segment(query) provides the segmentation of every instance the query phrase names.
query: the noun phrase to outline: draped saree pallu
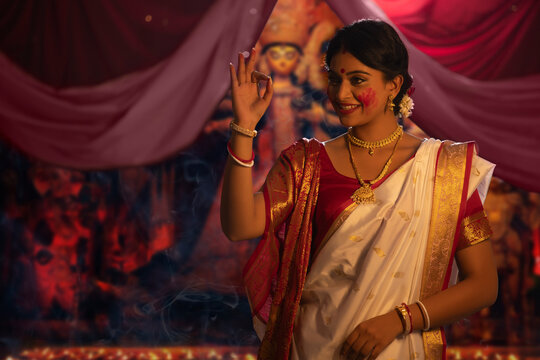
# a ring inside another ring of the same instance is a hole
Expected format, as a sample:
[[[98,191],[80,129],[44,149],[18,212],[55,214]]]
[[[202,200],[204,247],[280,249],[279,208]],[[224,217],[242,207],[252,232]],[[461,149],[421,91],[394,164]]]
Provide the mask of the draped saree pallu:
[[[338,359],[341,346],[349,334],[360,322],[392,310],[393,306],[403,301],[410,303],[448,287],[453,256],[460,238],[459,228],[467,199],[476,189],[484,199],[494,165],[474,155],[474,144],[456,144],[430,139],[424,140],[415,156],[386,178],[374,190],[377,200],[376,204],[358,206],[349,199],[343,201],[328,227],[314,239],[313,224],[319,191],[323,145],[316,140],[303,139],[284,151],[270,172],[263,188],[267,210],[267,220],[265,232],[255,252],[246,266],[244,278],[248,296],[253,311],[254,327],[262,341],[259,353],[259,359]],[[407,352],[411,358],[441,359],[444,355],[444,334],[438,330],[398,337],[382,352],[380,359],[402,358]],[[469,233],[476,233],[478,243],[490,235],[481,225],[485,219],[476,215],[469,222]]]
[[[289,355],[294,321],[300,300],[309,262],[312,231],[311,223],[317,198],[319,173],[318,160],[320,145],[319,141],[303,139],[284,151],[270,171],[263,188],[267,218],[265,232],[258,246],[246,265],[244,272],[244,281],[253,314],[254,327],[262,341],[259,351],[259,359],[287,359]]]

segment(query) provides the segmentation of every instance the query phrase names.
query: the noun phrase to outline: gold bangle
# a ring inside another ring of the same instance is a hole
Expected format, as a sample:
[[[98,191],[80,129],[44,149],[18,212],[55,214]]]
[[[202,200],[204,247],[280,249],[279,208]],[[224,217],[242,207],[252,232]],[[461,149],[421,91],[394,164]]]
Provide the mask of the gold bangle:
[[[231,121],[230,126],[231,130],[232,130],[246,136],[253,138],[257,135],[257,131],[255,130],[250,130],[246,128],[244,128]]]
[[[403,334],[409,334],[411,329],[411,325],[410,320],[408,313],[406,309],[403,305],[399,305],[394,308],[397,309],[400,314],[402,318],[405,323],[405,326]]]

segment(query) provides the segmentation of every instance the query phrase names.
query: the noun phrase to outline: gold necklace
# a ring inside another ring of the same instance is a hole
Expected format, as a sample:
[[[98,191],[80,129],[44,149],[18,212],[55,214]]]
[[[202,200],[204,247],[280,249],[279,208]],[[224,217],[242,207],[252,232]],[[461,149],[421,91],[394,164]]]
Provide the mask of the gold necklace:
[[[351,163],[355,173],[355,175],[361,186],[352,194],[351,199],[357,204],[370,204],[375,203],[375,195],[372,189],[371,190],[371,185],[375,184],[385,176],[391,163],[392,158],[397,148],[397,146],[402,136],[402,133],[398,135],[397,140],[389,157],[379,175],[373,180],[367,181],[363,181],[360,177],[353,158],[351,146],[351,142],[347,141],[350,158]]]
[[[348,128],[347,137],[350,142],[356,146],[368,149],[369,155],[373,156],[375,148],[380,148],[385,146],[391,143],[396,140],[403,133],[403,129],[399,124],[396,129],[387,137],[381,140],[376,141],[372,142],[362,140],[356,137],[352,133],[352,128]]]

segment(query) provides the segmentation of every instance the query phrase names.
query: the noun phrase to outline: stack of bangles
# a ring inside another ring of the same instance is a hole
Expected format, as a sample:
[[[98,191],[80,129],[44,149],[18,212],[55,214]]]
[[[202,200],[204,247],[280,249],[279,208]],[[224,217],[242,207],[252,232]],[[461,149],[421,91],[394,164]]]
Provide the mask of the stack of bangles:
[[[403,328],[403,334],[409,334],[414,331],[412,318],[412,314],[409,307],[406,303],[402,303],[402,304],[395,307],[395,309],[398,314],[402,324]],[[425,326],[423,330],[424,331],[430,330],[430,319],[426,309],[423,303],[419,299],[416,303],[418,307],[423,318],[423,322]]]
[[[234,153],[232,149],[229,141],[227,144],[227,150],[231,158],[239,165],[245,167],[249,167],[247,168],[253,167],[254,163],[254,158],[255,156],[253,150],[251,159],[243,159],[239,157]],[[235,123],[231,121],[230,126],[231,130],[248,137],[254,138],[257,134],[257,130],[251,130],[241,127]]]

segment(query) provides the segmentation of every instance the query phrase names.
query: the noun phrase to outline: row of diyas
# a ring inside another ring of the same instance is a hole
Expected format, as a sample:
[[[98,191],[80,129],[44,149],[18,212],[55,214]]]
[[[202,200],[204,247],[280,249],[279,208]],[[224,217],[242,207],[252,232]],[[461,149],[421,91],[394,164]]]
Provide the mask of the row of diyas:
[[[17,355],[8,356],[5,360],[70,360],[74,359],[87,360],[256,360],[257,349],[253,347],[200,346],[198,347],[49,347],[26,350]],[[536,358],[538,357],[529,357],[540,355],[540,349],[484,347],[450,347],[447,351],[447,360],[523,360]]]
[[[123,347],[119,348],[107,347],[48,347],[26,350],[15,356],[8,356],[6,360],[102,360],[256,360],[256,349],[252,348],[214,347]]]

